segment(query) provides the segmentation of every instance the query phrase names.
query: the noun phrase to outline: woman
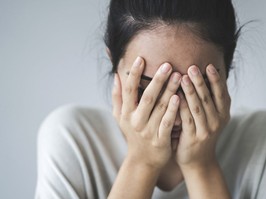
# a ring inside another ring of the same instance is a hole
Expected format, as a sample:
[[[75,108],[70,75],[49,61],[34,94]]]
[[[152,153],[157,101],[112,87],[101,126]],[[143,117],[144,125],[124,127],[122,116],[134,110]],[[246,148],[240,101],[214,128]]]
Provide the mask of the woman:
[[[226,81],[231,65],[239,33],[236,26],[234,9],[230,0],[144,0],[111,0],[105,40],[108,54],[113,65],[112,71],[114,75],[113,102],[113,118],[108,112],[84,107],[64,107],[57,110],[47,118],[40,129],[38,147],[38,183],[36,193],[36,198],[149,198],[213,198],[266,198],[265,186],[266,140],[265,126],[266,116],[264,112],[248,114],[230,119],[230,97],[227,90]]]

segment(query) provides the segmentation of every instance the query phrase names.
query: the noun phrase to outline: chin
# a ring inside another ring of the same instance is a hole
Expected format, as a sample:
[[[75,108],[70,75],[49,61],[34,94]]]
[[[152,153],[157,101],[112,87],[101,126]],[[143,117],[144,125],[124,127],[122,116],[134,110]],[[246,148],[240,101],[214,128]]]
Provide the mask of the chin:
[[[176,188],[183,180],[178,180],[180,181],[170,181],[159,183],[157,183],[157,187],[161,190],[167,192],[169,192]]]

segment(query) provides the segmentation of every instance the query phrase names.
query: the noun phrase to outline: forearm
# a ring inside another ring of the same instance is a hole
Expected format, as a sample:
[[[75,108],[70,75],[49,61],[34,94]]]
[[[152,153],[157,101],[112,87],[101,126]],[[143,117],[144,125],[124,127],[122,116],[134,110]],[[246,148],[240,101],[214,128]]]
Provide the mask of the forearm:
[[[151,198],[152,194],[158,178],[159,174],[157,170],[144,165],[139,164],[135,162],[129,158],[126,158],[123,163],[120,169],[117,177],[114,184],[108,197],[110,199],[125,199],[123,198],[132,199],[137,199],[135,198],[142,199],[146,199]]]
[[[222,174],[222,172],[218,164],[218,163],[215,164],[207,168],[199,169],[190,169],[189,171],[185,169],[183,171],[190,199],[214,199],[212,198],[219,199],[229,199],[231,198],[226,184]]]

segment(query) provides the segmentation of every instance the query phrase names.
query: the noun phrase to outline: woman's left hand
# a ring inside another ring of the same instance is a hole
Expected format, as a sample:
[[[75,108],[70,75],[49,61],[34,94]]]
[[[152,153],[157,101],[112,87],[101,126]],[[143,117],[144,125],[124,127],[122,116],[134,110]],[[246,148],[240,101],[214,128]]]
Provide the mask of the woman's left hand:
[[[202,75],[197,66],[191,66],[188,70],[188,75],[184,75],[182,78],[182,87],[184,94],[180,93],[178,94],[181,100],[180,103],[180,115],[182,122],[182,131],[176,153],[176,160],[183,172],[193,169],[209,168],[207,167],[217,164],[215,156],[215,149],[216,143],[219,133],[226,125],[230,118],[230,108],[231,100],[226,85],[226,81],[222,79],[218,72],[213,65],[207,65],[206,72],[210,86],[210,91],[206,84]]]

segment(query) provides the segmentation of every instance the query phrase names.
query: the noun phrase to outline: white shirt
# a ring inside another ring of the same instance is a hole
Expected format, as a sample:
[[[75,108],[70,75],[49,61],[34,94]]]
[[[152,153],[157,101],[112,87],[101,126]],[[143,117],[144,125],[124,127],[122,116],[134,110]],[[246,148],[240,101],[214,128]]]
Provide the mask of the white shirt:
[[[35,199],[83,199],[87,198],[92,199],[102,199],[107,198],[120,166],[126,154],[127,146],[124,138],[110,112],[93,108],[70,105],[61,107],[51,113],[45,120],[40,128],[38,136],[38,176]],[[234,116],[222,133],[217,144],[217,156],[231,194],[234,199],[266,199],[266,112],[255,112]],[[185,183],[183,182],[170,192],[163,192],[156,188],[152,198],[165,199],[183,199],[188,198]]]

